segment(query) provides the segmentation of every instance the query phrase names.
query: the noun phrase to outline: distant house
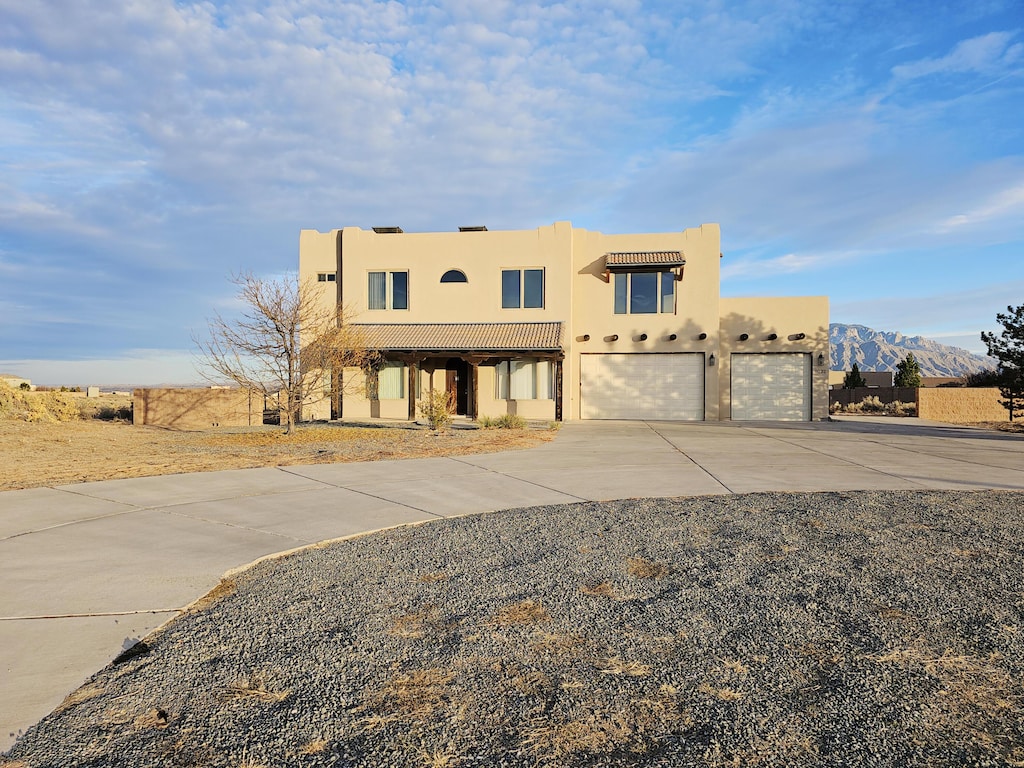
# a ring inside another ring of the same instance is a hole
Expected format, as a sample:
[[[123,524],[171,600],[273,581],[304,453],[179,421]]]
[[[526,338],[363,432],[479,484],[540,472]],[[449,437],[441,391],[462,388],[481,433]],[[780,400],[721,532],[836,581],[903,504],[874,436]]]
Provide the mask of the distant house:
[[[28,386],[28,388],[33,390],[35,389],[30,380],[13,374],[0,374],[0,381],[2,381],[12,388],[17,389],[22,388],[23,384]]]
[[[865,371],[861,370],[860,373],[868,388],[893,387],[894,375],[892,371]],[[850,371],[829,371],[829,387],[835,389],[842,388],[846,377]]]
[[[709,224],[672,233],[607,235],[560,222],[527,231],[489,231],[484,227],[464,227],[449,233],[405,233],[398,227],[300,232],[299,277],[317,282],[325,304],[348,306],[369,345],[381,351],[386,362],[379,370],[326,372],[324,398],[303,414],[305,418],[355,417],[414,418],[416,401],[432,390],[444,389],[453,396],[459,413],[471,417],[515,414],[532,419],[744,420],[808,420],[828,417],[828,297],[721,298],[719,225]],[[361,382],[356,395],[331,384],[332,376]]]

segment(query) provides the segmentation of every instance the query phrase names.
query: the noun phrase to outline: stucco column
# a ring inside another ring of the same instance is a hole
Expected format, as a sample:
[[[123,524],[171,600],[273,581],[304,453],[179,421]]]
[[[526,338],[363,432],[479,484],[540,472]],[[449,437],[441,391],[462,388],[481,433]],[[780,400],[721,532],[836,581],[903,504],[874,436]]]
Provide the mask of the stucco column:
[[[474,420],[478,417],[478,372],[479,360],[469,359],[469,380],[467,390],[467,417]]]
[[[416,381],[418,370],[418,366],[416,360],[410,360],[408,367],[408,417],[410,421],[415,421],[416,417]]]
[[[553,360],[554,367],[555,399],[555,420],[559,422],[563,420],[563,360]]]

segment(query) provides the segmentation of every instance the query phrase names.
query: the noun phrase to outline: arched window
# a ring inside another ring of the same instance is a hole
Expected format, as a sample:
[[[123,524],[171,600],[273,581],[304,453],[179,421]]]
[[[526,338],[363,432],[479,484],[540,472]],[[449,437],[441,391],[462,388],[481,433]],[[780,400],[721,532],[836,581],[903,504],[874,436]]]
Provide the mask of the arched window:
[[[461,270],[453,269],[443,274],[440,280],[441,283],[467,283],[468,281],[466,275]]]

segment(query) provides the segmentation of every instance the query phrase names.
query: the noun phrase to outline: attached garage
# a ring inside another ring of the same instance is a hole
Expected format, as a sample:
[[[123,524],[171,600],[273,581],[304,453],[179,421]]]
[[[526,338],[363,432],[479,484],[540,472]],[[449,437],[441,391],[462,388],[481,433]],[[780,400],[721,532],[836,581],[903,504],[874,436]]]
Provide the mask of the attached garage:
[[[731,418],[735,421],[809,421],[811,417],[811,355],[782,353],[757,354],[733,353],[731,357]]]
[[[704,420],[704,353],[658,353],[610,354],[583,354],[580,359],[581,419],[664,420]]]

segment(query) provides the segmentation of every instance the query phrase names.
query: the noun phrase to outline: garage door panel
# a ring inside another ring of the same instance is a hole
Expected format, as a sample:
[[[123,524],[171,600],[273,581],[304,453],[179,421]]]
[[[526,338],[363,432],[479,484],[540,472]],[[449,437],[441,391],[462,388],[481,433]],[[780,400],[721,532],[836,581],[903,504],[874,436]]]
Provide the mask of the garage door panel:
[[[809,421],[811,413],[811,358],[809,354],[745,354],[735,353],[731,355],[732,369],[732,420],[780,420]]]
[[[702,420],[704,413],[703,354],[589,354],[581,356],[581,416],[585,419],[696,420]]]

